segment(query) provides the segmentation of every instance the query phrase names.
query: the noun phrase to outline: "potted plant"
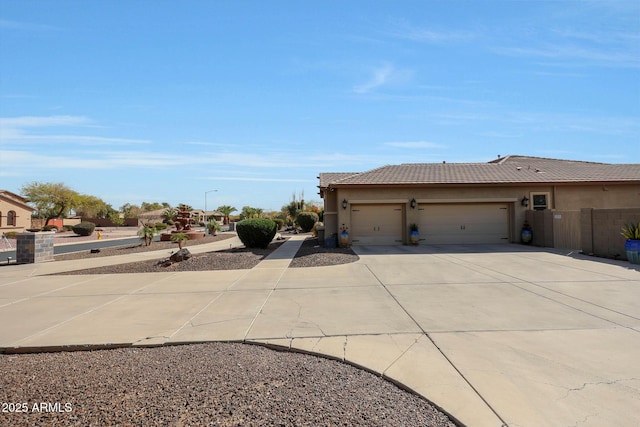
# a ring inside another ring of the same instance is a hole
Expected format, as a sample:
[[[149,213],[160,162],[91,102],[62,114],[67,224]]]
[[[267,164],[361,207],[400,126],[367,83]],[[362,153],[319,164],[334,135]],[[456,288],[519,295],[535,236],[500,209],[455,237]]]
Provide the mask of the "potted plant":
[[[530,244],[532,241],[532,230],[528,222],[525,220],[522,227],[521,234],[521,239],[522,243],[526,244]]]
[[[636,223],[631,223],[627,224],[622,227],[621,234],[627,239],[625,243],[625,249],[628,261],[634,264],[640,264],[640,222]]]
[[[419,229],[417,224],[416,223],[412,223],[409,227],[410,231],[410,240],[411,244],[416,245],[418,244],[419,238]]]
[[[342,224],[340,236],[340,246],[345,248],[349,246],[349,235],[347,227],[346,228],[344,224]]]

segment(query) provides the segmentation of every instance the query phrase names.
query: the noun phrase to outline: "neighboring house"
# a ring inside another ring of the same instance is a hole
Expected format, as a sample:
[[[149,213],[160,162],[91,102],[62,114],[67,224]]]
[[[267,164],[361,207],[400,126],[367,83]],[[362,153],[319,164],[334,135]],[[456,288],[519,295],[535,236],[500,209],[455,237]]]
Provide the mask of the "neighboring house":
[[[192,216],[196,221],[198,223],[204,223],[208,222],[208,218],[213,217],[217,222],[222,223],[224,216],[222,213],[214,210],[205,211],[200,209],[196,209],[191,211]]]
[[[34,210],[32,207],[27,204],[28,200],[18,195],[6,190],[0,190],[0,232],[2,233],[14,231],[15,232],[23,232],[30,228],[31,228],[31,215]]]
[[[409,240],[409,226],[413,223],[418,224],[421,244],[507,243],[520,241],[520,233],[528,211],[549,210],[579,213],[582,208],[640,208],[640,164],[610,164],[519,156],[509,156],[486,163],[451,163],[390,165],[359,173],[320,173],[320,194],[324,201],[325,236],[329,236],[347,228],[353,245],[406,244]]]

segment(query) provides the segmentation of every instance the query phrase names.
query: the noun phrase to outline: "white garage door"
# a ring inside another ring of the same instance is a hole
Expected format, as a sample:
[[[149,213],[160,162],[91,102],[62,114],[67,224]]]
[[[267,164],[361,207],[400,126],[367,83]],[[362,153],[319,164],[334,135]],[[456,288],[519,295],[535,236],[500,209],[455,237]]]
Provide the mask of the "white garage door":
[[[353,205],[351,209],[351,242],[355,245],[391,245],[402,244],[402,205],[381,204],[383,205]]]
[[[420,208],[420,237],[427,244],[483,244],[508,243],[508,208],[506,203],[489,203],[481,204],[423,204]]]

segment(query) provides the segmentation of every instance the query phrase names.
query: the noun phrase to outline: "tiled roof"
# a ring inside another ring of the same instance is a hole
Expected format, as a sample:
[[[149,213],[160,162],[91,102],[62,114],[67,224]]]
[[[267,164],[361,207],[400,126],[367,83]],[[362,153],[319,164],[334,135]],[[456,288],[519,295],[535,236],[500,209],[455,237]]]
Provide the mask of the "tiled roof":
[[[27,204],[28,200],[12,192],[5,190],[0,190],[0,196],[8,200],[17,205],[21,206],[26,209],[33,210],[34,210],[33,207],[32,207]]]
[[[565,183],[588,182],[640,182],[640,164],[611,164],[552,159],[523,156],[508,156],[488,163],[438,163],[389,165],[360,173],[329,176],[333,174],[321,174],[321,188],[330,185],[340,186],[346,185],[456,184],[489,184],[512,183]]]
[[[360,173],[354,172],[333,172],[329,173],[320,173],[319,177],[320,183],[319,188],[326,188],[330,184],[337,181],[359,174]]]

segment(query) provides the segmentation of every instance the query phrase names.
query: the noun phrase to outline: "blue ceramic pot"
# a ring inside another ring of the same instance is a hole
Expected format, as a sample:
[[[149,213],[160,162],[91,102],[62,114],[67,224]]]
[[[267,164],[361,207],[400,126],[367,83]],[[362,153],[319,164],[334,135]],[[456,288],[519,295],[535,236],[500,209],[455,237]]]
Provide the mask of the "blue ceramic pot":
[[[625,249],[628,261],[633,264],[640,264],[640,240],[634,240],[628,239],[625,243]]]

